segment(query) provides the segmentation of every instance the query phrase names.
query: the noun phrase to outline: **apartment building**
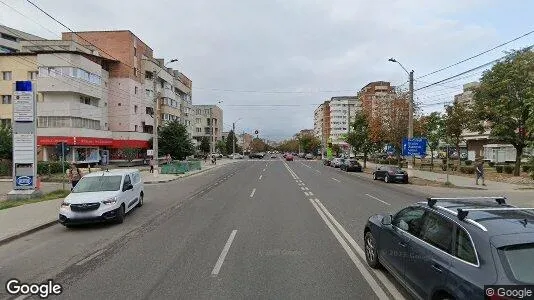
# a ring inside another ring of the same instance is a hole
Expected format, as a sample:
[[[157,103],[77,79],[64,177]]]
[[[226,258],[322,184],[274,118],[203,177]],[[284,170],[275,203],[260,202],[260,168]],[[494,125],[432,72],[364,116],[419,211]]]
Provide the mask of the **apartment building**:
[[[211,152],[215,152],[215,146],[218,140],[222,140],[223,126],[223,110],[216,105],[192,105],[195,112],[195,121],[194,123],[195,131],[193,134],[193,139],[196,140],[196,144],[199,145],[202,139],[202,138],[206,137],[210,138],[210,146]]]
[[[238,145],[244,150],[242,151],[250,151],[253,138],[253,135],[247,133],[243,133],[236,136],[238,137],[237,141]]]
[[[2,100],[0,107],[0,119],[3,124],[11,123],[12,108],[11,103],[12,85],[15,80],[34,80],[37,88],[38,144],[39,159],[49,160],[54,154],[54,146],[62,140],[72,146],[67,160],[79,162],[98,162],[102,150],[109,150],[112,159],[123,159],[122,149],[128,148],[147,149],[154,130],[154,115],[163,123],[169,120],[179,120],[189,127],[191,137],[193,132],[191,127],[192,121],[191,81],[182,73],[166,67],[163,59],[153,59],[153,50],[144,43],[130,31],[94,31],[96,32],[64,33],[62,40],[29,40],[20,42],[20,52],[0,54],[0,93]],[[161,99],[158,111],[154,114],[153,105],[156,94]],[[154,93],[154,81],[157,88]]]
[[[21,49],[21,44],[20,46],[21,41],[34,40],[43,40],[43,38],[15,29],[2,25],[0,25],[0,53],[10,53],[19,52]]]
[[[390,82],[382,81],[375,81],[377,82],[372,82],[363,87],[358,94],[358,96],[361,102],[363,111],[371,118],[375,118],[380,117],[380,115],[383,110],[388,108],[391,101],[395,99],[395,89]]]
[[[336,97],[332,97],[329,102],[330,126],[329,143],[341,145],[348,145],[345,141],[346,135],[348,134],[350,125],[354,120],[355,115],[362,110],[361,102],[357,96],[338,96]]]
[[[315,109],[314,114],[314,135],[321,140],[324,145],[330,139],[330,110],[329,101],[325,101],[325,102],[321,104]]]

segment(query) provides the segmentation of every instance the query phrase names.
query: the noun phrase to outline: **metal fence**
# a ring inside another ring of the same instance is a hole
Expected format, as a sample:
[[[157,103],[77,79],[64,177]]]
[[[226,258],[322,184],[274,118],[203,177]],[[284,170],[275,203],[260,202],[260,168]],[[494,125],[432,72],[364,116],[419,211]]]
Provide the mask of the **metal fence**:
[[[183,174],[190,171],[196,170],[200,170],[201,168],[201,162],[199,161],[181,161],[179,162],[173,162],[163,165],[162,166],[161,173],[164,174]]]

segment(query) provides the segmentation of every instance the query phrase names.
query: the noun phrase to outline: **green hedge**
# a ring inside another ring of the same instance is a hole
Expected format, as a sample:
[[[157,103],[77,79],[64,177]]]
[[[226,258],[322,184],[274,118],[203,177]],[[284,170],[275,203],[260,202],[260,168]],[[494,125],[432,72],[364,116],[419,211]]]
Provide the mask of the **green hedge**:
[[[508,174],[512,174],[514,170],[514,166],[510,165],[505,165],[504,168],[504,172]]]
[[[494,167],[495,165],[495,163],[490,161],[489,164],[488,162],[489,167]]]
[[[37,173],[40,175],[48,175],[53,174],[62,173],[62,169],[61,162],[51,161],[46,162],[44,161],[40,161],[42,162],[38,162],[37,169]],[[65,169],[66,171],[69,167],[69,163],[68,162],[64,162]]]
[[[503,173],[503,169],[505,167],[502,165],[496,165],[495,168],[497,173]]]
[[[523,165],[522,168],[522,172],[527,172],[527,173],[531,171],[532,170],[533,170],[532,166],[528,165]]]
[[[465,160],[465,165],[467,166],[471,166],[473,162],[470,160]]]
[[[12,175],[10,171],[11,169],[11,162],[7,161],[1,161],[0,164],[0,176],[10,176]]]

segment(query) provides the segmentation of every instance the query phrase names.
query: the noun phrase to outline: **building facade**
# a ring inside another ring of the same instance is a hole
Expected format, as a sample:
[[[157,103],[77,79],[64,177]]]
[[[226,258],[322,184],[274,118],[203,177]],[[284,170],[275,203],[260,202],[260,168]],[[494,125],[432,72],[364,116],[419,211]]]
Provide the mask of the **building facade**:
[[[185,125],[190,127],[190,137],[193,132],[191,125],[192,108],[191,93],[191,81],[182,73],[164,66],[164,60],[153,59],[153,51],[130,31],[94,31],[96,32],[64,33],[62,40],[29,40],[20,42],[20,52],[0,54],[0,71],[3,76],[0,82],[0,92],[2,99],[0,106],[0,119],[2,123],[11,123],[12,106],[10,98],[13,82],[17,80],[33,80],[37,88],[38,146],[39,158],[43,160],[53,159],[55,145],[60,142],[67,142],[72,150],[68,155],[68,161],[95,163],[99,161],[103,150],[108,150],[111,159],[124,159],[123,149],[127,148],[148,149],[154,130],[154,116],[163,124],[170,120],[180,120]],[[160,105],[154,113],[154,102],[156,95],[160,96]]]
[[[362,106],[358,97],[354,96],[338,96],[336,97],[332,97],[329,102],[330,126],[330,133],[328,139],[329,143],[341,145],[348,145],[345,141],[346,135],[348,134],[350,125],[354,120],[356,114],[362,110]]]
[[[198,146],[204,137],[208,137],[210,140],[210,148],[212,153],[215,152],[215,146],[218,140],[222,140],[223,126],[223,110],[216,105],[194,105],[193,109],[195,113],[195,119],[194,123],[195,131],[193,134],[193,138]]]
[[[2,25],[0,25],[0,53],[13,53],[21,51],[21,42],[31,40],[43,40],[43,38],[24,32]]]
[[[358,96],[361,102],[363,110],[366,115],[371,118],[375,118],[380,117],[381,112],[389,108],[390,104],[395,98],[396,93],[394,88],[389,82],[383,81],[375,81],[377,82],[372,82],[363,87],[358,94]]]

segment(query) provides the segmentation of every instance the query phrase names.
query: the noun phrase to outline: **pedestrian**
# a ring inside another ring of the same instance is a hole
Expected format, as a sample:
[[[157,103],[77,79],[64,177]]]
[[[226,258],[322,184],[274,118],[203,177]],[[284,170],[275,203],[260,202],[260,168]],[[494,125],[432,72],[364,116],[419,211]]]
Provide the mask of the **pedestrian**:
[[[204,163],[208,163],[207,162],[208,155],[206,153],[204,156]]]
[[[71,190],[75,187],[83,175],[79,168],[73,163],[71,163],[70,166],[68,173],[69,178],[69,182],[70,180],[72,186]]]
[[[481,179],[483,187],[484,186],[486,185],[484,179],[484,162],[485,161],[481,160],[477,163],[476,170],[476,185],[480,184],[479,183],[479,179]]]
[[[154,164],[155,162],[153,158],[152,157],[149,161],[150,169],[150,173],[154,173]]]

